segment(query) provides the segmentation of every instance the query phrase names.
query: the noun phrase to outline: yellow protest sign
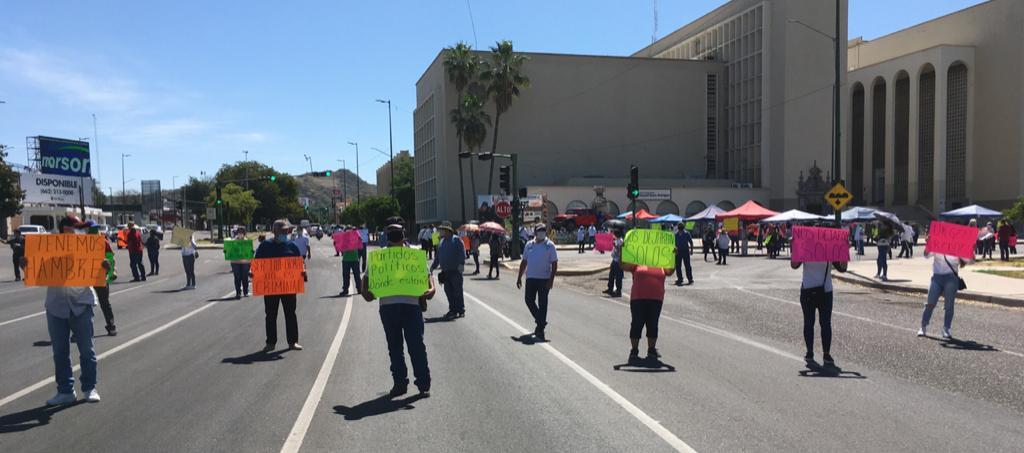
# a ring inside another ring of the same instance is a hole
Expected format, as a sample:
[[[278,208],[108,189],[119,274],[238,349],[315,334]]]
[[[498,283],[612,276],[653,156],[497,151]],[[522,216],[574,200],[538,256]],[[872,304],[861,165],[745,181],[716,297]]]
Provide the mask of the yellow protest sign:
[[[190,246],[194,231],[186,228],[177,227],[172,231],[172,236],[171,243],[175,244],[183,248]]]
[[[739,217],[732,217],[730,218],[725,218],[723,222],[723,228],[728,232],[736,232],[740,230],[739,223]]]
[[[621,262],[661,268],[674,268],[675,248],[675,239],[673,234],[667,231],[635,229],[627,232],[622,248]]]
[[[254,296],[269,295],[281,295],[300,294],[304,293],[304,280],[302,276],[303,268],[303,257],[296,257],[266,258],[259,258],[251,261],[251,272],[253,276],[253,292]]]
[[[370,252],[368,262],[369,289],[377,298],[398,295],[419,297],[429,289],[427,264],[425,251],[406,247],[389,247]]]
[[[25,284],[31,286],[89,287],[96,286],[106,286],[107,271],[103,269],[102,264],[106,259],[105,238],[99,235],[55,234],[40,234],[38,235],[26,235],[25,254],[28,264],[26,269]]]

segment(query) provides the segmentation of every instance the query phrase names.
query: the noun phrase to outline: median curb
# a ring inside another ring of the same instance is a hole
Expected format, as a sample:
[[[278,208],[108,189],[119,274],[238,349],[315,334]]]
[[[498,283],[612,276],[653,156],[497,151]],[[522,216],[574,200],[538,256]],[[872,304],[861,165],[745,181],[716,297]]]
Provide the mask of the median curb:
[[[844,274],[833,274],[834,279],[847,283],[887,291],[927,295],[929,289],[924,287],[895,284],[871,280],[854,272],[848,272]],[[1020,308],[1024,308],[1024,300],[1015,298],[981,293],[970,291],[960,291],[956,295],[957,299],[961,299],[974,301],[1009,307]]]
[[[585,276],[598,274],[606,272],[610,269],[610,265],[605,265],[603,266],[599,266],[584,268],[570,268],[566,269],[560,268],[556,271],[556,276]],[[518,265],[513,266],[507,261],[498,263],[504,268],[513,271],[518,271],[519,267]]]

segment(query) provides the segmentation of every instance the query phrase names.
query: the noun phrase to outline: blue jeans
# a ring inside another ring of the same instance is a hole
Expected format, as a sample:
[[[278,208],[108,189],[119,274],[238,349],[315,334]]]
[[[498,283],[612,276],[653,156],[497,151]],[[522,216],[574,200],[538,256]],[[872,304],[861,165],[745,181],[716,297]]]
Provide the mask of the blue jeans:
[[[343,292],[348,292],[350,285],[350,274],[356,283],[354,285],[357,292],[359,292],[361,284],[360,267],[360,261],[342,261],[343,275]]]
[[[82,391],[86,393],[95,388],[97,383],[97,359],[93,345],[93,312],[92,307],[88,307],[81,315],[77,316],[72,315],[67,319],[58,318],[47,313],[47,324],[52,348],[56,382],[59,393],[65,394],[74,392],[74,378],[70,352],[70,339],[72,332],[76,337],[81,367],[81,383]]]
[[[464,313],[465,309],[463,289],[463,275],[459,270],[453,271],[445,271],[445,278],[444,289],[449,305],[449,311],[453,313]]]
[[[954,312],[954,307],[955,297],[959,287],[958,277],[953,274],[934,274],[932,277],[927,299],[922,316],[922,320],[921,324],[922,328],[927,327],[940,295],[944,297],[944,328],[947,330],[951,328]]]
[[[877,275],[884,277],[887,277],[887,269],[888,271],[887,261],[890,248],[889,246],[884,246],[881,245],[877,246],[878,252],[878,256],[876,265],[877,269]]]
[[[231,267],[234,279],[234,286],[237,293],[243,293],[247,295],[249,291],[249,279],[250,263],[231,263]]]
[[[420,307],[416,305],[399,303],[397,304],[381,305],[379,311],[382,324],[385,332],[391,364],[390,368],[394,382],[403,385],[408,385],[408,371],[405,361],[403,346],[403,336],[408,349],[415,377],[415,385],[420,389],[425,390],[430,388],[431,381],[423,337],[424,331],[424,322]]]
[[[622,270],[621,263],[613,260],[610,267],[608,281],[608,292],[614,292],[621,293],[622,287],[622,283],[624,275],[624,271]]]

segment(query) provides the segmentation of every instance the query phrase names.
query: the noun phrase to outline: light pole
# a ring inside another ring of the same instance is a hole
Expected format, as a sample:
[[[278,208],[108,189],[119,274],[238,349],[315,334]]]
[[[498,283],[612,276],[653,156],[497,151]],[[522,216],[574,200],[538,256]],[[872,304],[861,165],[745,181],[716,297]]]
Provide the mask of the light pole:
[[[124,162],[126,157],[131,157],[131,154],[121,153],[122,185],[122,200],[125,195],[126,191],[125,170],[125,164]]]
[[[833,88],[832,161],[833,183],[838,185],[842,181],[840,176],[841,166],[841,158],[839,154],[841,139],[840,116],[840,87],[841,67],[839,34],[840,36],[840,0],[835,0],[835,36],[831,35],[796,19],[791,19],[787,22],[799,24],[810,30],[831,40],[834,47],[834,81]],[[841,210],[835,209],[834,220],[837,228],[841,228]]]
[[[310,169],[310,173],[312,174],[314,170],[313,171],[313,166],[311,161],[311,157],[308,155],[304,154],[304,157],[307,162],[308,162]]]
[[[94,143],[97,157],[96,162],[96,167],[98,175],[97,177],[97,181],[102,180],[101,160],[98,141],[97,124],[96,115],[92,114],[93,123],[94,129]]]
[[[383,100],[378,98],[375,102],[382,103],[386,103],[388,107],[389,140],[389,156],[390,176],[391,180],[390,184],[390,194],[393,199],[395,198],[394,183],[394,172],[393,149],[392,121],[391,114],[391,99]]]
[[[248,156],[247,158],[249,152],[246,150],[242,150],[242,151],[244,155],[243,166],[244,169],[245,187],[247,191],[249,188],[248,166],[247,164],[248,160]]]
[[[360,181],[361,180],[359,172],[359,147],[357,142],[353,142],[349,141],[348,144],[355,146],[356,154],[356,163],[357,169],[356,173],[357,177],[357,203],[361,202],[361,198]]]
[[[342,176],[343,174],[342,198],[343,202],[345,202],[347,208],[347,172],[346,161],[343,159],[337,159],[337,161],[342,163],[343,167]]]

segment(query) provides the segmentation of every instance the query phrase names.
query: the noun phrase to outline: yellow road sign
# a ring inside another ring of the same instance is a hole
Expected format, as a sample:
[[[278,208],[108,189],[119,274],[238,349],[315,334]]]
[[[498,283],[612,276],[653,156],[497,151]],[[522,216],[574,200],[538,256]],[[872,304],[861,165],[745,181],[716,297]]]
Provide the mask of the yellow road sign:
[[[841,209],[852,200],[852,194],[844,187],[842,183],[836,183],[825,195],[825,200],[836,210]]]

